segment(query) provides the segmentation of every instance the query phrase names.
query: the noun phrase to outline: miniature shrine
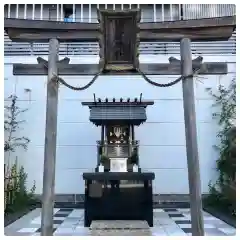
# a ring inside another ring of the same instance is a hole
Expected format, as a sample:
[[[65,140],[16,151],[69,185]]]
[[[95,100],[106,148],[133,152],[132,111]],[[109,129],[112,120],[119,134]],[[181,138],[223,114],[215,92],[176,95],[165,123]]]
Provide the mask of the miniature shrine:
[[[93,102],[84,102],[81,104],[90,108],[90,121],[97,126],[101,126],[101,140],[97,140],[97,155],[95,172],[91,173],[83,173],[83,178],[85,181],[85,226],[88,228],[93,220],[146,220],[150,226],[153,226],[153,212],[152,189],[152,180],[155,178],[154,173],[142,173],[139,160],[139,143],[135,138],[134,127],[139,125],[145,122],[147,118],[146,113],[146,107],[155,103],[152,101],[142,101],[140,96],[140,99],[135,98],[132,102],[129,98],[125,101],[121,98],[118,102],[115,98],[111,101],[106,98],[105,100],[98,99]]]

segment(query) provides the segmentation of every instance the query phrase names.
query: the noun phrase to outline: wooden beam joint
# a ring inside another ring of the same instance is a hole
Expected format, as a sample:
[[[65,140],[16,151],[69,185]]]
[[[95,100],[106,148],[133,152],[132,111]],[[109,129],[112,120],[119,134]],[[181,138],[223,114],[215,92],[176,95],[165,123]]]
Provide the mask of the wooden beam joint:
[[[57,61],[57,62],[58,67],[65,66],[63,65],[68,65],[70,63],[70,59],[67,57],[64,58],[64,59]],[[48,65],[48,61],[46,60],[41,57],[37,57],[37,61],[39,65],[43,66],[47,66]]]

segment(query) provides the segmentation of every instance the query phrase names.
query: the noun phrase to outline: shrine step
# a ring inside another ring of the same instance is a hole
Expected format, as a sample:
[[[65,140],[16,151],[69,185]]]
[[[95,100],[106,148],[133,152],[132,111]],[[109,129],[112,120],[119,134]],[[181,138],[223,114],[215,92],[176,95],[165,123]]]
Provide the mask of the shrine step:
[[[97,221],[92,221],[90,228],[92,237],[93,236],[143,236],[151,236],[151,232],[148,223],[145,221],[141,221],[133,220],[135,221],[125,220],[95,220]]]

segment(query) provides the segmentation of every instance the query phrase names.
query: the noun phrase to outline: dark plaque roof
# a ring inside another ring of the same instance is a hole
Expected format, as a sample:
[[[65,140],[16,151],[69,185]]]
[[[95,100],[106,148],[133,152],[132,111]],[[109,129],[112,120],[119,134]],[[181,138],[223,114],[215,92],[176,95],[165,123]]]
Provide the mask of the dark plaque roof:
[[[139,125],[147,120],[146,112],[146,108],[148,105],[152,105],[155,103],[152,101],[138,101],[136,98],[134,101],[130,101],[130,98],[126,101],[121,100],[116,102],[114,99],[111,101],[98,99],[98,101],[90,102],[82,102],[82,105],[89,106],[90,110],[90,121],[97,125],[107,124],[122,123],[138,125]]]

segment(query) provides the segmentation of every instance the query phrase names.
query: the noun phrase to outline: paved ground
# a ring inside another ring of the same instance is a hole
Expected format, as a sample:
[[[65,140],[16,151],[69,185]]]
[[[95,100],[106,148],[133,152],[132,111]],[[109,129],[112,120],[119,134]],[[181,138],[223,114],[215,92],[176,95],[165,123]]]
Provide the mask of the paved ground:
[[[150,228],[150,235],[157,236],[162,236],[166,235],[171,236],[176,236],[191,235],[191,224],[190,209],[183,208],[181,209],[154,209],[154,227]],[[54,211],[54,235],[59,236],[84,236],[92,234],[90,229],[83,226],[84,222],[84,213],[83,209],[56,209]],[[29,213],[5,228],[5,235],[12,236],[19,236],[40,235],[41,209],[36,209]],[[204,220],[205,235],[212,236],[232,236],[236,234],[236,230],[224,222],[218,219],[206,212],[203,212]],[[122,231],[116,230],[116,235],[132,235],[129,231],[123,230]],[[133,235],[142,235],[137,230]],[[104,232],[97,234],[98,235],[104,235]],[[111,235],[115,235],[112,232]]]

